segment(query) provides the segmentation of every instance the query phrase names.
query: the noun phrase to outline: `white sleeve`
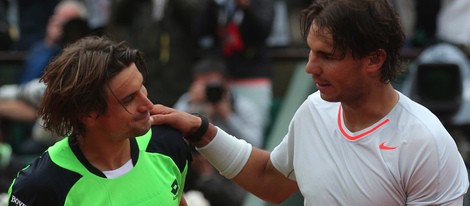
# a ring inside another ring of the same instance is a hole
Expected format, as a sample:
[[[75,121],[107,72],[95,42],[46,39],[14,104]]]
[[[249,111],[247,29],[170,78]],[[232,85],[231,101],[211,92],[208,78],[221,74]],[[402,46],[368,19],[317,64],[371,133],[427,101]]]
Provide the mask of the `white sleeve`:
[[[293,163],[293,159],[294,153],[293,149],[294,147],[293,140],[294,138],[291,132],[288,132],[279,145],[276,146],[273,150],[270,155],[270,158],[272,162],[274,167],[285,176],[294,181],[296,181],[295,172],[294,173]],[[289,131],[290,131],[291,126],[289,126]],[[289,124],[292,125],[292,122]]]
[[[401,161],[403,165],[399,166],[402,170],[401,174],[403,175],[402,180],[405,186],[405,190],[407,197],[407,205],[462,205],[462,198],[467,191],[469,185],[466,167],[454,141],[451,136],[447,133],[436,134],[421,132],[420,136],[413,141],[408,142],[408,154],[404,153]]]

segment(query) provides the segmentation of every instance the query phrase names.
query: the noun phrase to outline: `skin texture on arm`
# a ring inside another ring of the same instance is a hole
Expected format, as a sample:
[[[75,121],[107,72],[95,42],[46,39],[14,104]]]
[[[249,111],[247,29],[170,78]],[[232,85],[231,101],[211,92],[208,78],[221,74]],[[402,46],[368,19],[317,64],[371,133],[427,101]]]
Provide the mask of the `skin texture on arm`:
[[[251,193],[264,200],[273,203],[279,203],[285,200],[295,192],[299,190],[296,183],[282,175],[273,165],[270,159],[270,152],[253,147],[253,150],[247,163],[240,173],[235,178],[231,179]]]
[[[184,195],[181,199],[179,206],[188,206],[186,201],[184,197]]]
[[[298,190],[297,184],[285,177],[278,171],[274,167],[270,160],[270,152],[253,147],[249,160],[239,174],[232,179],[235,182],[251,193],[266,201],[274,203],[279,203],[286,199],[291,195]],[[164,124],[169,125],[176,128],[182,132],[184,136],[194,133],[202,123],[199,117],[184,112],[180,112],[171,108],[166,107],[162,105],[155,105],[151,113],[152,115],[151,120],[153,125]],[[208,144],[215,136],[217,132],[217,128],[213,125],[209,123],[209,128],[200,141],[191,143],[197,147],[202,147]]]
[[[15,100],[1,100],[0,103],[0,117],[23,122],[34,122],[36,119],[38,115],[37,114],[37,109],[30,105],[20,100],[13,99]]]

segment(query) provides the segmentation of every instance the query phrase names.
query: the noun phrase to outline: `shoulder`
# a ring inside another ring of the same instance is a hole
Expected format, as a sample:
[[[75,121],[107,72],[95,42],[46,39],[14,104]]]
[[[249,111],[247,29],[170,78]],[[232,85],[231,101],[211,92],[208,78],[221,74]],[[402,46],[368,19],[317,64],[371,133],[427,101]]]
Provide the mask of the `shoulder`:
[[[46,151],[28,166],[19,172],[13,183],[10,191],[9,191],[11,200],[21,205],[21,203],[28,205],[63,205],[68,192],[73,185],[81,178],[81,175],[71,171],[64,169],[52,161],[47,151]]]
[[[159,125],[160,126],[152,126],[151,131],[152,135],[146,149],[146,152],[153,153],[157,153],[162,154],[171,158],[178,166],[181,171],[183,171],[186,164],[191,160],[191,156],[189,147],[188,143],[184,140],[183,136],[180,131],[172,127]]]
[[[178,130],[172,127],[161,125],[157,125],[159,126],[152,126],[151,129],[151,133],[152,133],[151,137],[150,144],[154,143],[158,143],[158,145],[151,145],[154,147],[149,146],[146,150],[153,150],[151,149],[160,150],[164,150],[165,147],[183,147],[187,145],[188,144],[184,141],[182,133]]]
[[[323,118],[332,118],[337,116],[338,110],[340,106],[340,103],[336,102],[329,102],[322,99],[319,91],[318,91],[309,95],[304,101],[299,103],[300,105],[298,108],[294,117],[294,119],[296,119],[300,117],[307,117],[314,118],[312,117]],[[313,121],[316,122],[320,122],[318,121]]]
[[[447,131],[437,116],[433,114],[430,110],[405,96],[401,94],[399,102],[395,112],[396,117],[399,127],[406,128],[410,128],[411,131],[422,132],[426,132],[423,134],[436,135],[442,135],[442,133],[447,133]]]
[[[410,151],[414,156],[418,156],[417,154],[421,152],[424,156],[430,151],[435,151],[435,154],[442,154],[457,150],[455,142],[453,138],[436,115],[423,106],[415,102],[403,95],[401,95],[397,107],[392,110],[390,118],[394,123],[395,127],[392,127],[401,135],[398,135],[406,144]]]

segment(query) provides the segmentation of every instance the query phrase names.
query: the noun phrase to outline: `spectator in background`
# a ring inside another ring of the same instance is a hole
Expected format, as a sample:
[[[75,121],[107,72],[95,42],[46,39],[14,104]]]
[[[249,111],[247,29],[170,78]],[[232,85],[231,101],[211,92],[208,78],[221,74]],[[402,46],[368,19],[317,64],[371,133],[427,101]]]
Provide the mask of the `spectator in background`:
[[[61,42],[62,34],[63,36],[62,25],[69,20],[75,18],[81,18],[86,19],[87,12],[84,6],[81,2],[74,0],[64,0],[59,3],[54,10],[54,14],[50,18],[47,26],[45,38],[41,41],[36,43],[28,52],[25,62],[23,71],[19,79],[19,84],[25,83],[35,78],[39,78],[49,61],[60,52],[65,42]],[[78,25],[82,28],[74,31],[79,36],[83,36],[77,32],[90,33],[86,30],[89,25]],[[77,22],[74,26],[78,26]]]
[[[29,51],[34,44],[43,40],[46,34],[46,29],[48,22],[50,18],[53,14],[56,6],[62,0],[16,0],[17,15],[17,22],[18,26],[19,38],[14,44],[14,50],[23,51]]]
[[[222,60],[209,58],[200,61],[193,67],[194,79],[188,91],[180,97],[173,108],[191,113],[199,113],[208,117],[213,124],[236,136],[242,137],[248,142],[258,147],[262,147],[263,143],[263,129],[265,118],[263,118],[261,112],[252,101],[244,96],[232,92],[229,86],[228,80],[226,76],[226,66]]]
[[[195,39],[191,35],[191,25],[194,14],[200,4],[200,0],[142,0],[138,1],[130,0],[111,0],[111,12],[109,22],[105,34],[115,40],[125,40],[134,47],[140,50],[145,54],[147,63],[149,68],[148,75],[148,79],[145,83],[149,92],[149,98],[154,102],[170,106],[174,105],[177,100],[187,89],[191,82],[192,74],[191,67],[197,59]]]
[[[80,17],[77,17],[70,19],[63,24],[62,27],[62,31],[61,35],[59,39],[59,45],[63,48],[76,41],[84,37],[94,34],[92,29],[90,28],[88,23],[86,19]]]
[[[405,48],[414,48],[421,49],[435,43],[436,39],[436,18],[441,6],[441,0],[411,0],[413,1],[405,0],[389,0],[393,5],[399,13],[402,26],[407,39],[406,43]]]
[[[195,16],[194,31],[199,43],[199,47],[203,51],[203,55],[212,56],[217,56],[223,59],[228,67],[227,71],[228,77],[231,82],[231,92],[242,95],[252,100],[256,104],[261,118],[268,118],[272,99],[271,70],[269,49],[266,42],[271,33],[274,15],[274,0],[204,0],[199,14]]]
[[[244,96],[232,92],[229,86],[229,82],[226,75],[227,69],[224,61],[218,58],[206,58],[197,62],[193,68],[193,81],[188,91],[180,97],[174,106],[175,109],[191,113],[199,113],[208,117],[213,124],[231,133],[243,138],[248,142],[258,147],[263,147],[263,129],[265,118],[261,117],[260,111],[252,101]],[[242,205],[246,192],[239,186],[219,174],[210,163],[195,150],[193,152],[193,161],[189,170],[186,189],[188,192],[193,190],[201,192],[211,205],[238,206]]]
[[[100,36],[104,35],[105,30],[109,20],[111,3],[112,0],[82,0],[84,3],[87,9],[88,13],[88,20],[90,28],[92,29],[94,34]]]

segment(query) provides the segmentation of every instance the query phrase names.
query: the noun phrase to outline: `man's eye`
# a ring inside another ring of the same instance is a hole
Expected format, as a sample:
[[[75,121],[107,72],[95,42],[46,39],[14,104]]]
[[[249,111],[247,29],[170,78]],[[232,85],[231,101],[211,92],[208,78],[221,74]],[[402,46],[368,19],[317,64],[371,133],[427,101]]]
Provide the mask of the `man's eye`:
[[[325,53],[324,55],[323,53],[323,58],[327,60],[332,60],[339,59],[339,57],[333,54],[331,54]]]
[[[129,96],[122,100],[122,103],[127,104],[125,103],[129,103],[134,99],[134,95],[130,95],[132,96]]]
[[[330,60],[330,59],[334,59],[334,55],[330,54],[326,54],[326,52],[323,56],[324,58]]]

